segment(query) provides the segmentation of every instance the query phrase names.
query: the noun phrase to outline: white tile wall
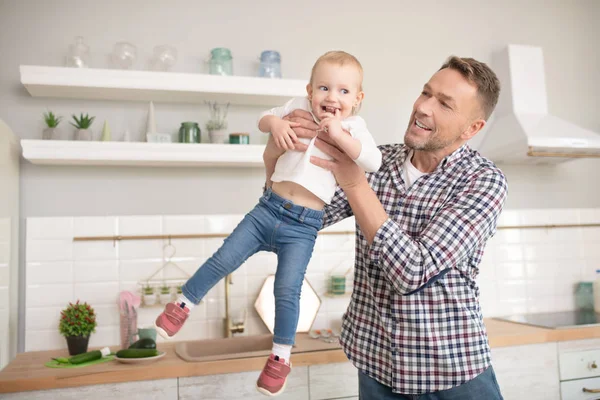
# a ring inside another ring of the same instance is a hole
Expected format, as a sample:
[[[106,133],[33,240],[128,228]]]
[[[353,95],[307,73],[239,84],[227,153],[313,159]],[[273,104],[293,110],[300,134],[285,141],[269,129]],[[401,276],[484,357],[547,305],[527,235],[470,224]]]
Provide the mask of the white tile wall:
[[[231,231],[244,215],[203,215],[197,216],[156,216],[31,218],[27,220],[26,277],[26,351],[64,348],[67,344],[57,333],[59,310],[70,301],[80,300],[90,302],[97,310],[99,326],[91,341],[92,345],[117,345],[119,341],[117,297],[121,290],[137,291],[137,282],[148,277],[163,265],[163,248],[168,242],[157,240],[110,242],[73,242],[73,236],[209,233],[226,233]],[[536,312],[571,309],[575,308],[573,292],[577,281],[594,279],[596,269],[600,269],[600,228],[577,228],[542,230],[500,230],[489,242],[481,265],[478,281],[481,291],[481,303],[486,317],[525,312]],[[354,235],[319,235],[307,273],[307,279],[321,298],[322,305],[313,327],[339,329],[341,317],[349,301],[349,297],[331,298],[326,296],[328,277],[332,274],[343,274],[353,267]],[[276,272],[276,257],[272,254],[259,252],[233,274],[231,305],[233,317],[247,313],[247,335],[268,333],[253,306],[266,275]],[[221,337],[223,332],[224,290],[221,281],[207,295],[195,310],[177,340],[189,340]],[[499,225],[576,223],[600,223],[600,210],[511,210],[503,213]],[[171,260],[191,275],[222,244],[222,238],[212,239],[171,240],[177,251]],[[151,325],[161,308],[140,308],[138,318],[138,326]],[[354,231],[354,219],[348,219],[326,230]],[[170,267],[156,278],[184,278],[177,269]]]

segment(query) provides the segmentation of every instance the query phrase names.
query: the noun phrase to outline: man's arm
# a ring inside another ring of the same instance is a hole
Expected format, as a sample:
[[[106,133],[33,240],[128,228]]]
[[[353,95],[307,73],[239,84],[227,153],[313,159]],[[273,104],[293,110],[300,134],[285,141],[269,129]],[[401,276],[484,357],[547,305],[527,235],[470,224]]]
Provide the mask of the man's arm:
[[[332,170],[345,193],[361,230],[370,245],[368,256],[372,264],[377,265],[386,276],[388,281],[399,294],[405,295],[417,290],[444,270],[455,268],[472,253],[473,249],[484,244],[495,231],[496,223],[506,198],[507,188],[505,177],[497,170],[490,168],[477,172],[462,192],[458,193],[449,204],[435,215],[418,237],[414,238],[401,229],[397,223],[390,218],[358,167],[351,169],[354,164],[347,156],[317,138],[318,147],[335,159],[330,161],[313,157],[312,163]]]

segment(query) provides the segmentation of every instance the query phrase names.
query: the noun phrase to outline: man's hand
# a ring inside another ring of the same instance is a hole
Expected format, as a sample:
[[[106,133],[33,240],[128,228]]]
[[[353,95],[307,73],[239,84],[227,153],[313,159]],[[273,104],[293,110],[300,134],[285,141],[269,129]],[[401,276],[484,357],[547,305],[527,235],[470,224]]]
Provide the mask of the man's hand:
[[[305,138],[312,139],[317,135],[317,131],[319,127],[314,121],[312,114],[304,110],[296,109],[282,119],[298,124],[297,126],[292,128],[298,138]]]
[[[344,190],[350,189],[366,181],[364,172],[347,154],[339,150],[333,143],[332,139],[326,134],[320,133],[314,145],[326,154],[332,157],[332,160],[326,160],[312,155],[311,160],[313,164],[328,170],[332,171],[339,186]]]

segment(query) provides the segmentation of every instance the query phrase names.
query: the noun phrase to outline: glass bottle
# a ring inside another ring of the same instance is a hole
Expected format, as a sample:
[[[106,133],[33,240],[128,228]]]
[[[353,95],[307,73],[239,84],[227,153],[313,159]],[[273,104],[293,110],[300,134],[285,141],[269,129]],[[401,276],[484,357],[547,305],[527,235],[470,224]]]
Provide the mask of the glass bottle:
[[[211,50],[211,57],[209,61],[209,73],[213,75],[224,75],[229,76],[233,75],[232,55],[229,49],[225,48],[215,48]]]
[[[89,47],[83,41],[83,37],[77,36],[75,39],[75,43],[70,45],[68,54],[66,58],[66,66],[69,67],[81,68],[85,68],[89,67],[90,57],[90,52]]]
[[[201,131],[197,122],[183,122],[179,130],[179,143],[201,143]]]
[[[281,67],[280,63],[281,59],[279,52],[275,51],[267,50],[261,53],[260,61],[259,74],[260,77],[273,78],[282,78]]]

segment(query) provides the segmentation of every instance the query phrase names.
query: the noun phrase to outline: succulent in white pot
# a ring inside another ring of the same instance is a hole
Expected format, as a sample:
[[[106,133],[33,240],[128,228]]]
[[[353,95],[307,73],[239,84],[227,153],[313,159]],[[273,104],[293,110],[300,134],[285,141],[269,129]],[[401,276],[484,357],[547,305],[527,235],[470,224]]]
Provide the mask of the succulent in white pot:
[[[79,118],[75,115],[71,115],[75,123],[71,122],[69,123],[77,129],[75,136],[75,140],[93,140],[93,134],[90,128],[95,118],[94,116],[90,117],[86,112],[85,116],[82,112]]]
[[[168,304],[171,301],[172,297],[171,293],[171,289],[169,286],[163,285],[160,289],[160,303],[164,305]]]
[[[47,126],[43,131],[42,136],[42,140],[52,140],[58,138],[57,132],[57,128],[62,119],[62,116],[57,116],[51,111],[47,111],[49,112],[44,113],[44,120]]]
[[[224,106],[220,105],[216,102],[206,102],[209,107],[210,117],[205,126],[209,134],[209,139],[211,143],[224,143],[228,140],[227,129],[227,119],[226,121],[229,106],[229,102]]]
[[[156,304],[157,298],[154,288],[148,285],[143,288],[143,301],[145,305],[150,306],[154,305]]]

